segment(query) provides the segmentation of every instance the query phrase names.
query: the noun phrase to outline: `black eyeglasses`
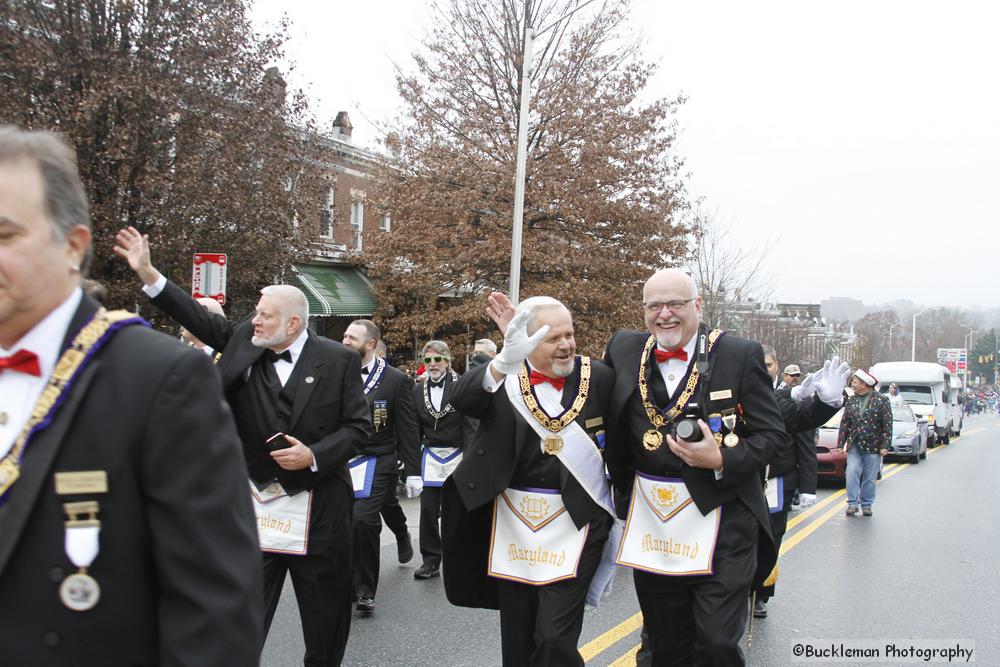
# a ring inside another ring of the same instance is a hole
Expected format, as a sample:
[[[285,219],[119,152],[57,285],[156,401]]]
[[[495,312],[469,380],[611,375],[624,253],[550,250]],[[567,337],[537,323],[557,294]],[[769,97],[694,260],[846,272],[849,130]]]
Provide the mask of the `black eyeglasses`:
[[[698,297],[691,297],[693,298],[682,300],[674,300],[666,302],[646,302],[642,304],[648,313],[659,313],[664,307],[668,308],[671,312],[677,313],[683,311],[688,303],[693,301]]]
[[[438,363],[444,360],[444,356],[423,356],[423,363]]]

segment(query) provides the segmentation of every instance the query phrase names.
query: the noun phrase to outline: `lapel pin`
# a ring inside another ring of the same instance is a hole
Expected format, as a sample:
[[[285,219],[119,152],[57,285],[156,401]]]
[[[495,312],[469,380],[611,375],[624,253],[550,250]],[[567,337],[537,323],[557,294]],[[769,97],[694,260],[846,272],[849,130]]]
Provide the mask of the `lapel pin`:
[[[314,378],[312,376],[308,376],[304,379],[305,383],[310,384],[314,382]]]

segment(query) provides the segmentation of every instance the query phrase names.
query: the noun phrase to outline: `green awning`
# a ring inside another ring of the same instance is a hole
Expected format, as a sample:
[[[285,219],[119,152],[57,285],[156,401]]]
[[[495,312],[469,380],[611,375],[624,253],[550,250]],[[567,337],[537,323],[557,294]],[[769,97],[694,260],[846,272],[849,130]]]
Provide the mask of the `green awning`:
[[[376,305],[372,294],[372,287],[368,280],[354,268],[350,266],[293,264],[293,272],[305,292],[309,306],[309,316],[329,316],[371,317],[374,313]]]

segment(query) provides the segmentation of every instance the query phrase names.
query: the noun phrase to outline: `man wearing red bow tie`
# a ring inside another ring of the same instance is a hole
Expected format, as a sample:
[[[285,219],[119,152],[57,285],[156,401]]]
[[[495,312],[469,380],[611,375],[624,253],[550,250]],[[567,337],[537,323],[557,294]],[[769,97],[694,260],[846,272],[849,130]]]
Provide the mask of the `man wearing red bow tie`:
[[[450,399],[457,410],[480,421],[480,426],[461,463],[443,485],[443,576],[448,599],[458,606],[500,609],[503,664],[508,665],[583,665],[577,648],[585,602],[597,603],[610,582],[616,524],[603,461],[604,419],[611,393],[612,373],[602,362],[577,355],[571,313],[558,300],[536,296],[519,304],[512,319],[489,312],[506,333],[503,349],[493,361],[470,371],[455,383]]]
[[[255,517],[246,493],[245,468],[232,415],[223,402],[221,383],[208,358],[155,331],[132,313],[106,311],[80,288],[90,254],[91,230],[87,199],[72,150],[55,135],[0,126],[0,552],[0,644],[5,665],[52,665],[255,664],[263,623]]]
[[[633,569],[634,581],[647,632],[643,634],[652,665],[683,664],[742,665],[745,661],[739,645],[747,621],[747,597],[751,584],[767,576],[777,556],[769,532],[768,510],[759,473],[782,441],[784,431],[759,344],[701,326],[702,303],[693,280],[679,269],[664,269],[654,274],[644,285],[642,306],[647,332],[617,332],[607,345],[606,361],[615,371],[615,384],[609,412],[608,466],[618,496],[631,501],[618,504],[620,516],[627,519],[618,562]],[[685,440],[676,435],[675,428],[684,420],[694,427]]]

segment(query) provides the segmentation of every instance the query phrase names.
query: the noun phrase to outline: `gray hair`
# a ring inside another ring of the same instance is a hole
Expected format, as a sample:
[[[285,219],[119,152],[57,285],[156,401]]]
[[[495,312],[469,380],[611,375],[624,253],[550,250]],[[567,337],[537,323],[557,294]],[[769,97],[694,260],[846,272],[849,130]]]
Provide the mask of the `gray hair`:
[[[269,285],[260,290],[261,294],[275,297],[278,301],[283,324],[293,317],[298,317],[300,321],[300,326],[296,332],[301,332],[308,324],[308,303],[302,290],[292,285]]]
[[[761,345],[765,358],[769,356],[777,362],[778,358],[774,347],[768,344],[762,344]]]
[[[497,354],[497,345],[493,340],[486,338],[475,340],[474,345],[480,345],[484,347],[488,353],[494,356]]]
[[[444,341],[438,340],[429,340],[423,347],[421,351],[421,357],[426,354],[428,350],[432,350],[442,356],[449,361],[452,359],[449,346]]]
[[[43,185],[45,211],[51,225],[53,241],[63,242],[71,230],[78,225],[91,229],[87,195],[79,175],[75,153],[59,135],[44,131],[27,131],[10,125],[0,126],[0,164],[30,159],[37,164]],[[85,275],[89,267],[92,251],[89,246],[80,268],[81,274]]]
[[[564,304],[558,300],[554,298],[546,296],[536,296],[524,300],[515,308],[515,317],[525,311],[529,311],[531,313],[527,329],[528,335],[533,335],[539,328],[536,324],[537,317],[540,310],[552,308],[562,308],[568,310]]]

